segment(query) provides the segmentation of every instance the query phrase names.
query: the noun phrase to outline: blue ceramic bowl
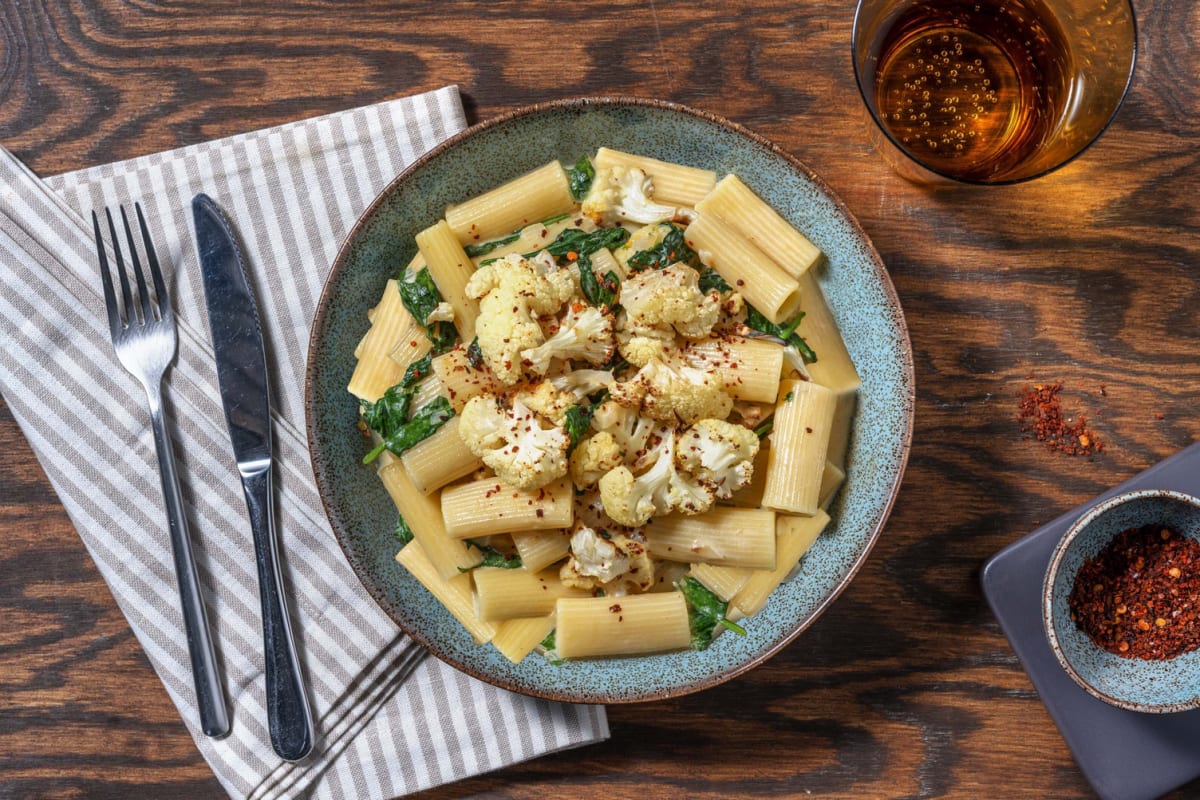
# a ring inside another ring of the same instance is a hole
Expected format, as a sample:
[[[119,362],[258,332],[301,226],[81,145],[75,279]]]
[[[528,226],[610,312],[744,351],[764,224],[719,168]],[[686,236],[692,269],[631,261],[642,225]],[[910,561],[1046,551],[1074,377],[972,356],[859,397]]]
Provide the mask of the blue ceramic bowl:
[[[1048,567],[1043,590],[1043,618],[1050,646],[1066,672],[1085,690],[1103,701],[1128,710],[1152,713],[1168,713],[1200,707],[1200,649],[1169,660],[1148,660],[1120,657],[1101,648],[1070,619],[1069,597],[1080,567],[1108,544],[1114,536],[1128,529],[1150,524],[1167,526],[1191,538],[1200,538],[1200,499],[1170,490],[1140,490],[1117,495],[1095,506],[1074,523],[1057,546]]]
[[[880,534],[899,488],[910,446],[914,401],[913,364],[904,318],[891,281],[870,241],[839,199],[809,168],[757,135],[717,117],[673,104],[633,98],[588,98],[527,107],[468,129],[427,154],[386,188],[351,231],[331,270],[312,329],[306,389],[308,430],[315,475],[334,532],[364,585],[396,623],[441,659],[474,676],[515,691],[544,698],[597,703],[661,699],[710,687],[741,673],[773,655],[809,626],[849,583]],[[802,231],[828,256],[819,278],[863,381],[847,464],[847,478],[831,511],[834,522],[807,554],[800,573],[778,590],[763,611],[747,622],[748,636],[721,635],[709,650],[551,665],[535,655],[514,666],[490,646],[480,647],[419,584],[394,562],[396,510],[370,467],[360,465],[365,443],[356,431],[356,403],[345,389],[354,366],[353,350],[367,328],[366,311],[377,301],[386,280],[406,264],[415,252],[414,235],[442,215],[446,206],[469,198],[556,158],[569,164],[602,145],[739,176]]]

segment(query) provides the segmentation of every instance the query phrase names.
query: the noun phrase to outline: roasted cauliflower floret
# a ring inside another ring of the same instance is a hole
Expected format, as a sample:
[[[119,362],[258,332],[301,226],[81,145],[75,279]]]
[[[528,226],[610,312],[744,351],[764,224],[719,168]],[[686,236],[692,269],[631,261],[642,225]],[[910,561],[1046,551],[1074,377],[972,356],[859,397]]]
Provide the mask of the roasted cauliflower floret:
[[[685,473],[680,473],[676,465],[673,431],[668,431],[653,465],[642,476],[636,476],[625,466],[618,466],[604,475],[598,483],[606,514],[619,524],[631,527],[643,526],[654,515],[678,511],[688,514],[700,514],[710,509],[716,499],[713,491]]]
[[[634,366],[641,367],[654,360],[663,360],[668,357],[674,345],[674,335],[669,332],[656,332],[637,335],[621,329],[617,334],[619,351],[626,361]]]
[[[724,419],[732,409],[732,400],[723,390],[722,383],[718,376],[683,364],[668,363],[662,360],[651,360],[631,378],[623,382],[614,381],[609,387],[612,398],[622,405],[632,408],[640,408],[645,415],[664,421],[680,421],[686,425],[703,418]]]
[[[698,289],[699,273],[684,263],[674,263],[660,270],[647,269],[629,276],[621,285],[619,301],[626,314],[624,330],[633,335],[653,335],[664,332],[669,335],[674,331],[689,339],[698,339],[708,336],[720,317],[722,300],[721,295],[715,290],[705,294]]]
[[[581,401],[584,397],[606,388],[613,379],[612,371],[604,370],[576,369],[569,372],[550,378],[550,381],[560,393],[570,395],[576,402]]]
[[[569,461],[570,473],[575,486],[582,489],[593,487],[603,475],[622,463],[622,451],[613,435],[606,431],[601,431],[581,441],[571,454]]]
[[[560,270],[549,255],[543,252],[529,259],[513,254],[479,268],[470,278],[465,288],[468,296],[479,300],[480,312],[476,320],[476,333],[480,350],[489,368],[505,385],[513,385],[521,379],[521,351],[543,345],[545,336],[538,322],[539,317],[555,314],[574,294],[574,283],[569,272]]]
[[[564,423],[567,411],[578,401],[571,393],[560,392],[550,380],[543,380],[518,392],[515,397],[531,411],[561,427]]]
[[[582,202],[581,212],[599,225],[611,224],[626,221],[649,223],[670,220],[681,214],[681,208],[654,203],[651,197],[653,193],[653,182],[642,169],[620,165],[616,165],[597,170],[588,193]]]
[[[637,409],[625,407],[610,399],[598,406],[593,413],[591,425],[594,430],[611,434],[622,456],[622,461],[634,471],[640,471],[657,459],[659,449],[665,437],[666,427],[659,421],[640,415]]]
[[[514,398],[511,409],[504,410],[495,396],[485,394],[471,398],[461,412],[458,431],[467,447],[496,473],[497,477],[506,484],[523,489],[540,489],[568,473],[567,452],[570,440],[565,430],[560,427],[543,428],[541,421],[519,398]]]
[[[733,493],[750,482],[753,475],[753,461],[759,450],[760,444],[758,437],[754,432],[742,426],[718,419],[701,419],[679,437],[676,454],[678,465],[689,472],[698,481],[712,490],[718,498],[729,499]]]
[[[560,570],[560,577],[564,584],[573,588],[588,590],[603,588],[608,595],[625,594],[629,587],[641,592],[649,589],[653,583],[654,567],[643,542],[624,534],[610,534],[607,538],[590,527],[579,527],[571,537],[571,556]]]
[[[579,576],[587,576],[597,579],[599,583],[608,583],[627,570],[629,563],[628,556],[621,552],[609,541],[598,535],[594,528],[582,527],[573,533],[570,542],[571,556],[564,570],[571,570]]]
[[[567,360],[575,359],[582,360],[594,365],[606,363],[611,358],[615,345],[613,335],[613,317],[598,307],[580,305],[569,310],[561,321],[558,330],[548,339],[538,346],[521,351],[522,367],[543,376],[549,370],[552,359]]]

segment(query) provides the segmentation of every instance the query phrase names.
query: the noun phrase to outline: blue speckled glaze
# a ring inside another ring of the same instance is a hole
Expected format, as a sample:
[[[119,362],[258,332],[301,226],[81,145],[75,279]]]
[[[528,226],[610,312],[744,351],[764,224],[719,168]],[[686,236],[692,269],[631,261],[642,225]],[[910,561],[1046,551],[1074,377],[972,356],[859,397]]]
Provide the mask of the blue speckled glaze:
[[[1158,713],[1182,711],[1200,707],[1200,649],[1170,660],[1154,661],[1119,657],[1098,646],[1070,620],[1069,596],[1079,570],[1086,560],[1093,557],[1119,532],[1144,525],[1164,525],[1193,538],[1200,538],[1200,499],[1168,490],[1141,490],[1118,495],[1098,505],[1080,518],[1067,532],[1053,554],[1046,576],[1043,593],[1043,616],[1051,648],[1068,674],[1089,693],[1116,706],[1135,711]]]
[[[533,106],[477,126],[448,141],[413,166],[382,193],[347,239],[328,279],[313,328],[306,393],[309,435],[316,477],[331,523],[347,556],[369,591],[400,626],[442,659],[472,675],[524,694],[577,702],[625,702],[666,698],[713,686],[761,663],[811,624],[853,577],[880,533],[900,484],[911,440],[914,394],[911,351],[903,316],[890,279],[866,235],[828,187],[807,168],[765,140],[719,118],[672,104],[632,98],[589,98]],[[734,172],[812,240],[828,256],[819,277],[863,382],[847,463],[847,479],[831,510],[834,522],[807,554],[799,574],[774,594],[764,610],[746,623],[749,636],[721,635],[708,650],[551,665],[535,656],[513,666],[492,647],[478,645],[423,588],[395,563],[394,508],[371,468],[359,464],[364,444],[355,430],[356,404],[345,390],[354,364],[353,349],[367,328],[366,310],[376,302],[384,285],[415,254],[414,235],[442,215],[445,206],[474,196],[555,158],[570,164],[602,145],[725,173]]]

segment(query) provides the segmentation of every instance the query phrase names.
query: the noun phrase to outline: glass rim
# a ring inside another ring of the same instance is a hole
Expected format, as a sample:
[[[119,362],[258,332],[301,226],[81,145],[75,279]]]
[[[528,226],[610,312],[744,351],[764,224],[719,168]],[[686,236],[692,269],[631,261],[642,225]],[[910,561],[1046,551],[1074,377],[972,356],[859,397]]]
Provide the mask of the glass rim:
[[[927,165],[909,153],[896,139],[879,118],[868,97],[864,84],[864,77],[860,69],[855,45],[858,39],[860,22],[863,6],[869,0],[856,0],[850,39],[851,59],[857,89],[864,106],[875,126],[904,159],[931,174],[957,184],[977,186],[1001,186],[1017,184],[1043,177],[1066,166],[1089,150],[1109,129],[1122,108],[1131,88],[1138,60],[1139,27],[1133,0],[1123,0],[1128,10],[1132,32],[1132,44],[1129,67],[1121,93],[1106,121],[1084,145],[1061,161],[1036,173],[1021,177],[996,181],[990,181],[958,177]]]

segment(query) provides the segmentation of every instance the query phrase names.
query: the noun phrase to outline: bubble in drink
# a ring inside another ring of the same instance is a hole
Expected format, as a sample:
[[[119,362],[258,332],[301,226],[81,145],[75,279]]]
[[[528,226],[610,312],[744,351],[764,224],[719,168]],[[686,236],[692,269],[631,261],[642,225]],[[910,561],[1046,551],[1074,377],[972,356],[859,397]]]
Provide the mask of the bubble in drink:
[[[966,180],[998,181],[1049,145],[1067,122],[1072,68],[1069,49],[1057,22],[1038,0],[991,0],[984,2],[945,1],[936,3],[920,2],[903,10],[890,25],[882,26],[871,48],[877,56],[874,91],[875,112],[896,142],[918,161],[941,173]]]

